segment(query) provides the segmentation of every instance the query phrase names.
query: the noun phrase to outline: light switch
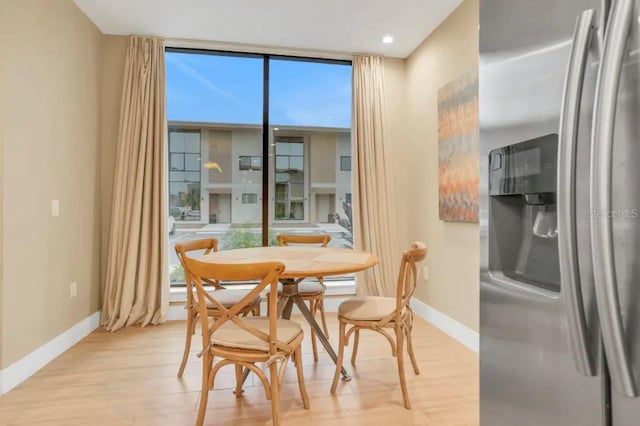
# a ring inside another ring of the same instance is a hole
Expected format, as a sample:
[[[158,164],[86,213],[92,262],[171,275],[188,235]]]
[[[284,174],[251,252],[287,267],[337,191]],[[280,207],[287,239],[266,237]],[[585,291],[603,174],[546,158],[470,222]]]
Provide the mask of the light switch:
[[[51,203],[51,215],[55,217],[59,216],[60,215],[59,204],[59,200],[52,200]]]
[[[426,281],[428,281],[429,277],[429,271],[427,266],[424,266],[423,269],[423,279]]]

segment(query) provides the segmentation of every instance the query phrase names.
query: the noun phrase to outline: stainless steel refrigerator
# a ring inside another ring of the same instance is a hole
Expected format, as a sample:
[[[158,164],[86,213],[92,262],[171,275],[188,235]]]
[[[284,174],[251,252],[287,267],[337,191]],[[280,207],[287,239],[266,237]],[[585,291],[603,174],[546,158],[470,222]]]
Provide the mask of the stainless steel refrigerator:
[[[482,426],[623,426],[640,425],[640,0],[480,0],[480,131],[481,201],[480,417]]]

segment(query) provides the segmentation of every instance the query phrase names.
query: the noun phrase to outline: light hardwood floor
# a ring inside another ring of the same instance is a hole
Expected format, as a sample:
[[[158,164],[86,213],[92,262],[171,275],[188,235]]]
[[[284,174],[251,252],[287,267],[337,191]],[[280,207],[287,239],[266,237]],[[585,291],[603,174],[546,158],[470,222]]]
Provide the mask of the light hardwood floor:
[[[183,348],[184,322],[176,321],[157,327],[132,327],[113,334],[97,330],[35,375],[0,399],[0,425],[194,425],[200,386],[200,359],[195,356],[199,349],[199,340],[194,339],[193,353],[182,380],[175,378]],[[478,424],[478,356],[421,319],[416,318],[414,344],[421,375],[415,376],[408,364],[406,369],[413,410],[406,410],[403,406],[396,365],[387,341],[379,335],[362,331],[356,366],[345,364],[353,376],[352,382],[340,382],[336,396],[329,393],[334,366],[327,354],[321,350],[318,364],[313,362],[308,328],[305,329],[304,371],[311,407],[306,411],[302,406],[296,383],[295,367],[288,365],[281,402],[283,425],[410,425],[465,426]],[[206,425],[270,425],[270,404],[265,400],[262,386],[249,377],[242,398],[236,399],[233,393],[234,377],[233,367],[223,367],[216,380],[216,389],[210,393]],[[337,321],[334,314],[328,314],[332,343],[337,339]],[[350,360],[350,348],[346,348],[344,360]]]

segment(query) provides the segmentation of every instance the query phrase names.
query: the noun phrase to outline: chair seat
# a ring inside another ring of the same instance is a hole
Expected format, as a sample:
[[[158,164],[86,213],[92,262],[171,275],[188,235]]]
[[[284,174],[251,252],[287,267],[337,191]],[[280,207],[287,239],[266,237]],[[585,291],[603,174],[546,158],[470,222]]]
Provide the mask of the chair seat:
[[[379,320],[394,312],[396,308],[396,299],[391,297],[365,296],[359,296],[350,298],[341,303],[338,310],[338,315],[346,319],[357,320]]]
[[[212,338],[212,344],[232,348],[263,351],[269,351],[268,343],[250,333],[244,329],[229,320],[213,333]],[[284,319],[277,319],[277,340],[282,342],[289,343],[302,333],[302,328],[298,322]],[[247,324],[267,334],[269,333],[269,318],[263,317],[252,317],[243,319]]]
[[[226,308],[229,308],[241,301],[251,290],[244,290],[224,289],[209,292],[209,294]],[[251,305],[260,300],[260,296],[259,294],[255,296],[255,300],[248,304]],[[209,302],[208,307],[209,309],[213,309],[217,308]]]
[[[324,292],[324,288],[321,283],[312,281],[303,281],[298,284],[298,291],[301,296],[309,296],[322,294]],[[280,282],[278,285],[278,293],[281,294],[282,292],[282,285]],[[266,293],[269,294],[269,289]]]

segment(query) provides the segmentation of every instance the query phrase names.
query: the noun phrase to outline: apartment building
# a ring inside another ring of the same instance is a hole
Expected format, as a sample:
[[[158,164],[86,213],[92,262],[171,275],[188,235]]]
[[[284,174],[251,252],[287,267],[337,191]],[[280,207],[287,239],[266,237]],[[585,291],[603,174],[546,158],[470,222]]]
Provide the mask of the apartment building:
[[[235,224],[256,225],[262,222],[262,127],[257,125],[169,122],[169,196],[170,213],[179,225]],[[269,179],[269,224],[314,224],[335,223],[336,215],[343,217],[347,215],[345,207],[351,204],[351,134],[348,128],[272,126],[269,133],[268,175]]]

